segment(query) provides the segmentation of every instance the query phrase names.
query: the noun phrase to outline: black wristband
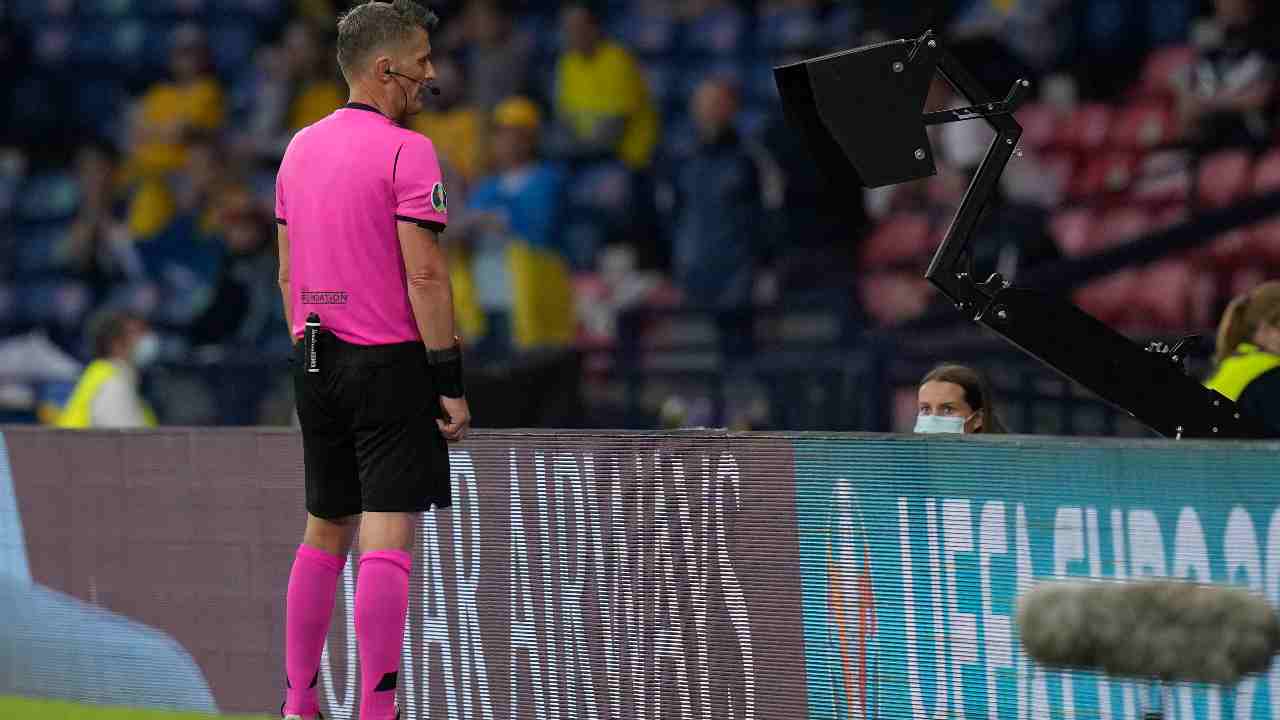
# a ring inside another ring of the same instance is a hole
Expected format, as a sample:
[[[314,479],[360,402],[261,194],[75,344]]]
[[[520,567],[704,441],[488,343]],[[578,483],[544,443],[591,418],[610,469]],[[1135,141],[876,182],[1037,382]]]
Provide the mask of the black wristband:
[[[451,360],[429,364],[437,391],[440,396],[451,398],[462,398],[465,394],[461,353],[457,350]]]

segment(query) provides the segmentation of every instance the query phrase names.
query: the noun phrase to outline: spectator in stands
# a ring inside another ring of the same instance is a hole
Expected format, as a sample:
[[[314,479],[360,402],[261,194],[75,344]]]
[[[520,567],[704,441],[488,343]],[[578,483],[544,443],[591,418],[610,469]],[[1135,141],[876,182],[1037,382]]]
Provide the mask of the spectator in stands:
[[[504,356],[514,345],[522,349],[564,346],[573,337],[573,310],[568,268],[560,242],[560,220],[565,184],[564,175],[554,166],[538,157],[542,121],[540,109],[528,98],[514,97],[503,102],[494,110],[493,152],[496,174],[480,181],[469,198],[466,216],[451,228],[451,235],[463,238],[470,257],[454,259],[455,306],[464,332],[480,340],[476,351],[487,356]]]
[[[412,117],[410,124],[412,128],[430,138],[440,154],[440,159],[446,182],[451,191],[468,187],[478,178],[484,169],[485,159],[483,111],[465,98],[466,86],[462,66],[448,55],[433,59],[436,75],[433,84],[441,93],[431,96],[424,111]],[[454,178],[461,179],[462,185],[449,181]]]
[[[57,426],[65,428],[135,428],[156,426],[156,418],[139,392],[139,372],[155,360],[159,350],[159,341],[142,318],[131,314],[109,311],[95,317],[89,326],[94,345],[95,359],[85,370],[57,420]]]
[[[1280,436],[1280,280],[1265,283],[1234,299],[1229,305],[1219,325],[1215,358],[1218,367],[1206,385],[1237,403],[1245,414],[1263,423],[1273,436]]]
[[[284,321],[278,286],[278,264],[272,239],[274,226],[270,217],[263,214],[248,190],[241,188],[231,192],[223,201],[217,211],[218,234],[224,246],[224,258],[219,269],[213,296],[205,313],[192,324],[189,335],[192,345],[219,345],[244,351],[267,350],[273,345],[284,354],[288,351],[287,337],[278,330]]]
[[[734,127],[739,105],[736,88],[726,80],[711,78],[698,86],[689,107],[701,140],[693,155],[681,164],[674,179],[675,203],[672,255],[675,279],[689,302],[721,311],[721,331],[735,347],[733,354],[749,351],[751,321],[749,316],[757,258],[761,250],[762,192],[757,162]]]
[[[527,38],[514,32],[512,19],[502,0],[469,0],[464,9],[461,27],[466,66],[466,83],[465,92],[467,100],[487,115],[505,98],[529,93],[529,72],[532,48]]]
[[[186,25],[174,31],[171,51],[170,80],[158,83],[148,90],[132,110],[130,134],[131,154],[128,165],[128,175],[132,178],[150,177],[181,168],[185,162],[185,146],[193,133],[214,131],[222,127],[225,113],[223,92],[218,80],[212,75],[209,51],[203,31],[196,25]]]
[[[140,269],[132,247],[132,237],[125,222],[125,205],[117,187],[119,160],[116,149],[106,142],[92,142],[83,146],[77,154],[76,166],[80,203],[78,212],[66,235],[55,250],[59,266],[91,287],[96,295],[101,295],[110,284],[138,274]]]
[[[572,158],[596,158],[616,156],[632,169],[643,169],[649,166],[659,138],[659,116],[651,99],[648,84],[636,59],[628,50],[604,36],[599,15],[587,2],[576,1],[566,5],[562,15],[562,28],[567,48],[556,68],[557,91],[555,101],[556,114],[563,130],[556,143],[556,152]]]
[[[989,383],[982,373],[970,367],[956,364],[942,364],[927,374],[921,382],[918,392],[918,414],[915,433],[998,434],[1007,432],[994,407],[995,399]]]
[[[1273,126],[1271,109],[1275,98],[1277,67],[1277,44],[1272,35],[1273,28],[1263,17],[1272,11],[1260,0],[1216,0],[1214,20],[1221,35],[1220,42],[1205,49],[1192,69],[1190,81],[1180,94],[1180,108],[1195,140],[1207,148],[1254,144],[1267,138]]]
[[[258,61],[261,77],[254,96],[254,103],[245,136],[239,140],[241,145],[248,144],[255,154],[265,159],[278,162],[294,133],[328,115],[345,102],[346,94],[319,30],[310,22],[296,21],[287,26],[281,44],[262,48]]]

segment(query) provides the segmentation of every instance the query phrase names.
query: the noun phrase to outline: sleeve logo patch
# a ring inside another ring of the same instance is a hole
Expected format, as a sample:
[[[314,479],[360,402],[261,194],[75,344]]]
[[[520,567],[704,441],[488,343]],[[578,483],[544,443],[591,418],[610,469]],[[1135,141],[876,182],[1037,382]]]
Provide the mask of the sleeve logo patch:
[[[433,187],[431,195],[431,203],[434,210],[440,213],[446,212],[447,208],[447,201],[445,189],[441,182],[436,182]]]

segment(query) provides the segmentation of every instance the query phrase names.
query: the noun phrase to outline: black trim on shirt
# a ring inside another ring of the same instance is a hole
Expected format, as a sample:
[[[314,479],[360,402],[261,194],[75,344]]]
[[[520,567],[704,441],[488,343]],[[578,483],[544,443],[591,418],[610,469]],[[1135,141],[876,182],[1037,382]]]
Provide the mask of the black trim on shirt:
[[[438,234],[442,233],[446,230],[446,225],[437,221],[427,220],[400,215],[396,215],[395,219],[399,221],[411,223],[432,231]]]
[[[367,104],[355,102],[349,102],[342,107],[345,109],[354,109],[368,111],[383,115],[381,111],[374,107]]]
[[[395,182],[398,168],[398,162],[402,149],[403,151],[404,144],[401,144],[397,151],[394,161],[393,166],[393,178],[392,176],[393,183]]]
[[[276,217],[275,219],[275,223],[282,226],[287,226],[287,224],[286,220],[282,218]]]

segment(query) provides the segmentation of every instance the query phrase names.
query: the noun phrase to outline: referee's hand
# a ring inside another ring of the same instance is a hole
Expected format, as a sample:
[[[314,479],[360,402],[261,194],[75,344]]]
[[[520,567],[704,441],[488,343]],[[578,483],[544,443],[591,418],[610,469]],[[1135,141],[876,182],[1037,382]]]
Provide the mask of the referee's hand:
[[[471,418],[468,404],[465,398],[452,398],[441,396],[439,400],[445,415],[445,419],[437,419],[437,423],[441,433],[449,442],[456,442],[462,440],[469,429]]]

